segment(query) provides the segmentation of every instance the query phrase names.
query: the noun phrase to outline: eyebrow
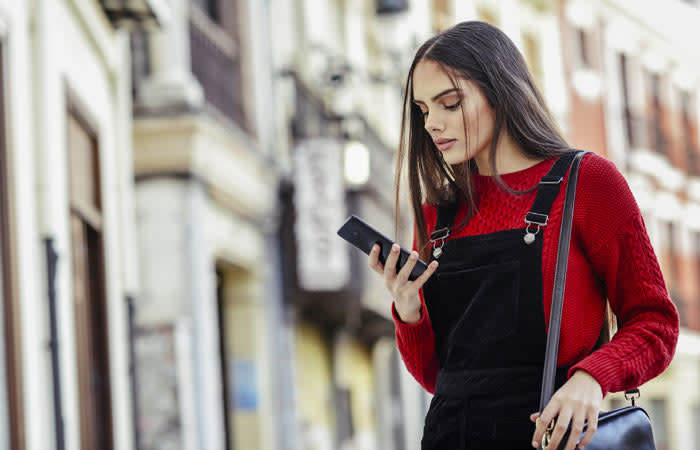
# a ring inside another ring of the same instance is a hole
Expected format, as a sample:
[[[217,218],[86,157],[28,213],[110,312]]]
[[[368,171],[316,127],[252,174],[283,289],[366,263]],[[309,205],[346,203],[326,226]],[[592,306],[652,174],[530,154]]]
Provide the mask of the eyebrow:
[[[446,95],[455,91],[459,91],[459,89],[457,88],[451,88],[441,92],[434,96],[434,97],[430,100],[435,101],[441,97]],[[425,104],[425,103],[419,100],[414,99],[413,102],[417,104],[419,103],[421,104]]]

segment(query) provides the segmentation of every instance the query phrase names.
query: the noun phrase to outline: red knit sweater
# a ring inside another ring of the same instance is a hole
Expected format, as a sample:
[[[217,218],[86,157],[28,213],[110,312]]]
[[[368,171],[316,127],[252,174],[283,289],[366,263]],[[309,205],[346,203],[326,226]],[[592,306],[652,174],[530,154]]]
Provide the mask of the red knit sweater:
[[[679,314],[669,296],[656,256],[649,240],[641,213],[625,179],[611,161],[592,153],[584,157],[580,165],[562,319],[558,365],[572,365],[569,376],[577,369],[585,370],[599,382],[604,394],[636,387],[661,373],[671,362],[679,334]],[[462,229],[454,230],[450,239],[524,227],[523,219],[534,201],[537,192],[516,196],[500,189],[492,177],[475,174],[474,184],[479,196],[479,213]],[[412,325],[402,323],[392,305],[398,347],[408,370],[427,391],[434,392],[438,367],[431,324],[423,301],[420,321]],[[553,205],[548,225],[542,228],[537,238],[543,238],[543,259],[542,264],[545,319],[548,325],[566,178]],[[526,169],[500,175],[508,187],[520,190],[531,188],[548,172],[556,159],[551,158]],[[619,329],[610,342],[591,354],[602,326],[606,297],[618,319]],[[436,225],[436,207],[425,204],[424,213],[429,234]],[[466,205],[457,214],[455,225],[465,217]]]

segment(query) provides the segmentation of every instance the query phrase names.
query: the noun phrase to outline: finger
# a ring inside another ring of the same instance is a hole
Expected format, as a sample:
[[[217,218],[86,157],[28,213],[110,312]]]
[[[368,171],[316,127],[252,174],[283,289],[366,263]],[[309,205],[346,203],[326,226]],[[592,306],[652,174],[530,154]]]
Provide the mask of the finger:
[[[407,282],[410,274],[415,266],[418,258],[418,254],[416,251],[412,251],[407,259],[405,263],[399,272],[396,279],[398,284],[399,289],[402,289]]]
[[[413,289],[417,292],[432,275],[438,267],[438,261],[432,261],[428,266],[426,270],[416,279],[409,283]]]
[[[376,272],[383,276],[384,268],[378,259],[380,248],[379,244],[374,244],[370,252],[368,260],[368,266]]]
[[[596,408],[592,408],[588,411],[587,418],[587,427],[586,432],[579,446],[580,447],[584,447],[588,445],[591,441],[597,429],[598,417],[598,412]]]
[[[389,286],[395,279],[397,275],[396,272],[396,264],[399,254],[399,248],[400,248],[398,244],[393,244],[390,251],[389,255],[384,266],[384,278]]]
[[[550,444],[550,448],[557,449],[563,438],[570,424],[573,412],[570,406],[564,405],[561,409],[557,417],[556,422],[552,436]]]
[[[577,411],[573,416],[571,423],[571,431],[568,439],[566,442],[565,450],[574,450],[582,434],[584,422],[586,417],[586,411]]]
[[[539,418],[539,412],[537,412],[530,415],[530,419],[533,423],[537,423],[537,419]]]
[[[545,431],[551,422],[557,414],[559,410],[559,404],[556,399],[552,399],[542,412],[539,418],[536,423],[536,428],[535,432],[533,436],[533,446],[539,447],[543,436]]]

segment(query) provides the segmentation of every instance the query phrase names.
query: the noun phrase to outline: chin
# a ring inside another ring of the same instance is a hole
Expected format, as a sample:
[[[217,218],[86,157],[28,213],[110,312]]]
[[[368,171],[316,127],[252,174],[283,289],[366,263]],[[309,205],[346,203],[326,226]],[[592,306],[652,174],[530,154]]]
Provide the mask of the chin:
[[[450,165],[458,165],[467,162],[469,159],[465,153],[466,152],[455,152],[449,151],[443,154],[443,158],[446,163]]]

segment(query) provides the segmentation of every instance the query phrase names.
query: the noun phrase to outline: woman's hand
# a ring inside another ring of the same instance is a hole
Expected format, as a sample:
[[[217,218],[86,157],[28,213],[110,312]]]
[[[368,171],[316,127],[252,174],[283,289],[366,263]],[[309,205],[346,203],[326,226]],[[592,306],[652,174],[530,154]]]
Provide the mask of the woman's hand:
[[[394,300],[396,311],[403,322],[410,324],[417,323],[420,319],[421,302],[418,294],[419,290],[435,271],[438,265],[437,261],[431,262],[428,267],[419,277],[412,281],[407,280],[418,259],[418,253],[413,251],[400,271],[396,274],[396,265],[399,255],[400,246],[394,243],[384,266],[378,261],[380,246],[375,243],[369,255],[368,266],[383,277],[386,285]]]
[[[601,386],[591,375],[584,371],[578,369],[572,376],[552,397],[539,418],[539,413],[535,413],[530,416],[531,421],[536,422],[536,430],[533,437],[533,447],[539,448],[545,431],[552,420],[556,417],[557,421],[551,436],[549,449],[557,449],[571,422],[571,433],[564,450],[582,449],[589,444],[597,428],[598,415],[603,396]],[[586,433],[577,448],[577,442],[582,433],[585,420],[588,422]]]

